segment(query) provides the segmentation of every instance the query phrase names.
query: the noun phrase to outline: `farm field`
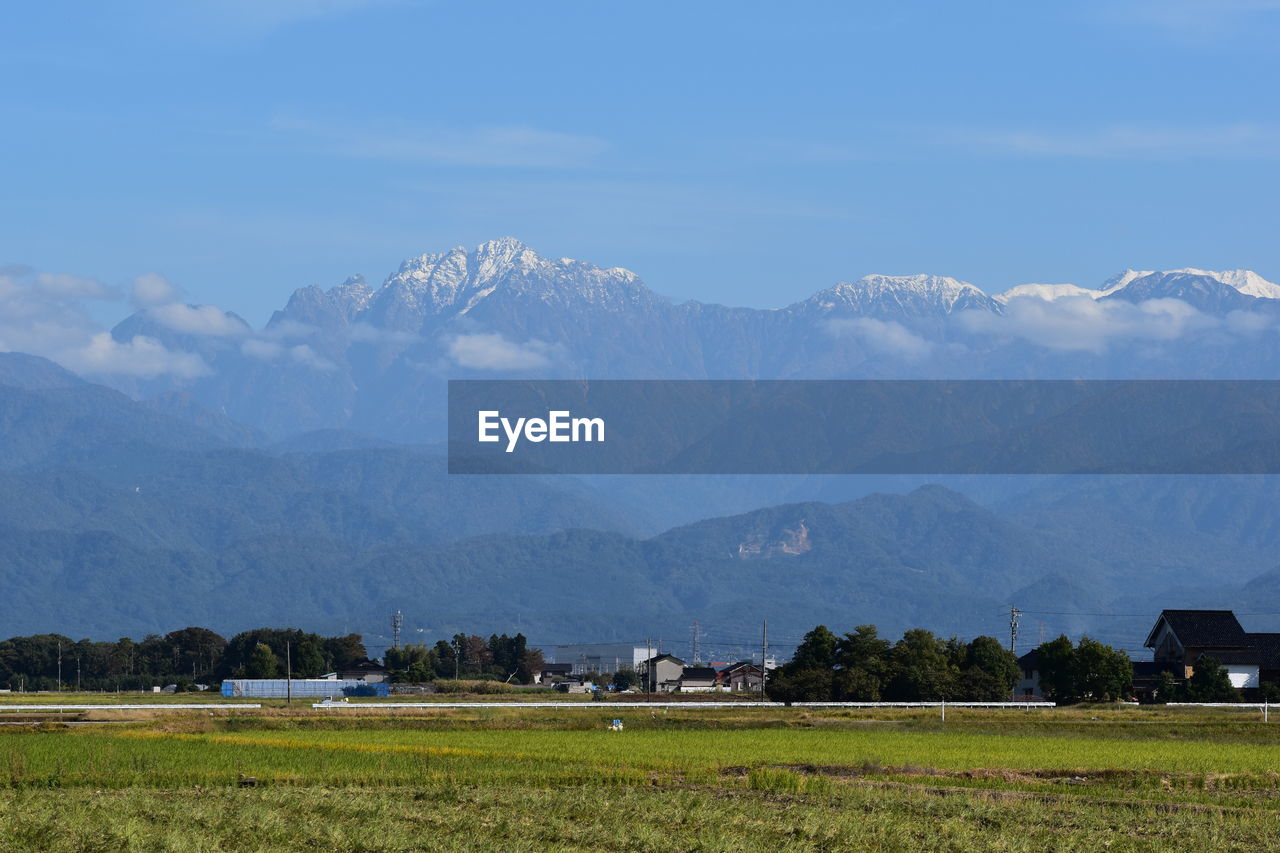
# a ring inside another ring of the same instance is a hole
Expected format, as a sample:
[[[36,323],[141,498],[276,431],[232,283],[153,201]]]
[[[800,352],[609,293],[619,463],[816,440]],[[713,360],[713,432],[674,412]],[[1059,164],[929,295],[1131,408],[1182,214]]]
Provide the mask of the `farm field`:
[[[949,710],[945,724],[931,711],[888,709],[609,709],[606,703],[595,709],[397,709],[333,712],[278,708],[181,712],[159,708],[111,725],[40,723],[0,727],[0,851],[79,851],[749,850],[1115,850],[1268,849],[1280,828],[1280,722],[1264,724],[1256,713],[1229,709],[1087,708],[1027,711]],[[623,719],[623,732],[606,730],[612,717]]]

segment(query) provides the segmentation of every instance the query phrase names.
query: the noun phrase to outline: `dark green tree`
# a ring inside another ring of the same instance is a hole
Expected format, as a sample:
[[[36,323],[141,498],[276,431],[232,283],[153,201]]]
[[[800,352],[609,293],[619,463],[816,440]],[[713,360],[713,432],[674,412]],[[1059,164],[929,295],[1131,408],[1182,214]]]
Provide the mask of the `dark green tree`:
[[[1162,671],[1156,679],[1152,692],[1152,701],[1156,704],[1165,704],[1171,702],[1183,701],[1183,687],[1170,671]]]
[[[838,642],[835,658],[836,673],[833,684],[833,698],[848,701],[879,701],[890,670],[891,645],[889,641],[879,637],[874,625],[860,625],[851,633],[846,633]]]
[[[958,670],[952,664],[949,644],[925,629],[912,629],[904,633],[903,638],[894,645],[891,657],[893,672],[885,690],[885,698],[892,701],[943,701],[956,698]]]
[[[1189,700],[1195,702],[1237,702],[1241,697],[1231,684],[1227,670],[1223,668],[1219,660],[1209,655],[1201,655],[1195,664],[1193,672],[1187,683],[1186,693]]]
[[[791,663],[796,671],[807,670],[831,670],[835,666],[838,638],[825,625],[819,625],[807,633],[792,658]]]
[[[1075,650],[1071,641],[1065,634],[1039,647],[1039,676],[1041,691],[1046,698],[1058,702],[1073,702],[1077,700],[1078,695],[1075,683]]]
[[[992,636],[979,636],[966,645],[960,678],[960,697],[974,701],[999,701],[1008,699],[1021,673],[1016,656]]]
[[[244,674],[246,678],[255,679],[265,679],[274,678],[279,675],[279,662],[269,645],[265,643],[257,644],[244,668]]]
[[[1087,637],[1082,637],[1075,650],[1073,679],[1077,698],[1083,701],[1114,701],[1130,699],[1132,695],[1132,663],[1125,653]]]

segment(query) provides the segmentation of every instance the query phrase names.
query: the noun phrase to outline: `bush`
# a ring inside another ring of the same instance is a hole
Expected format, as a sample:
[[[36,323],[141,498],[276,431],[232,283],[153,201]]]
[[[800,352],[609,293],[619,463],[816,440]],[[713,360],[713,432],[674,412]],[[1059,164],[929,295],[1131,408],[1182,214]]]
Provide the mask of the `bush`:
[[[447,694],[461,694],[465,693],[480,694],[508,694],[516,692],[516,688],[509,684],[499,681],[476,679],[460,679],[456,680],[438,680],[434,681],[437,692]]]

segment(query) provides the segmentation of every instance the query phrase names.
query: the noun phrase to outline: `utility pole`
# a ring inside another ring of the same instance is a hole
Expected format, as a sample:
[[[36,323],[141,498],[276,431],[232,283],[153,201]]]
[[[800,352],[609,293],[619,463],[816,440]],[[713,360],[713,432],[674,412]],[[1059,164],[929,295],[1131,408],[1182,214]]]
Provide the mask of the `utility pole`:
[[[652,638],[647,638],[647,652],[645,682],[646,694],[652,693],[652,679],[653,661]]]
[[[57,689],[59,693],[61,693],[62,687],[62,645],[60,640],[57,645]]]
[[[77,666],[76,673],[77,675],[77,693],[81,692],[81,657],[78,653],[76,660]]]
[[[393,643],[393,647],[399,651],[400,646],[400,642],[403,620],[401,611],[398,609],[392,614]]]
[[[1017,640],[1019,624],[1019,620],[1022,613],[1015,606],[1010,606],[1010,651],[1016,655],[1017,651]]]
[[[291,641],[286,640],[286,677],[287,703],[291,705],[292,694],[291,696]]]
[[[766,701],[767,655],[767,620],[762,621],[762,644],[761,667],[761,677],[760,681],[761,701]]]
[[[700,623],[696,620],[691,623],[691,657],[693,666],[700,666],[702,662],[700,643]]]

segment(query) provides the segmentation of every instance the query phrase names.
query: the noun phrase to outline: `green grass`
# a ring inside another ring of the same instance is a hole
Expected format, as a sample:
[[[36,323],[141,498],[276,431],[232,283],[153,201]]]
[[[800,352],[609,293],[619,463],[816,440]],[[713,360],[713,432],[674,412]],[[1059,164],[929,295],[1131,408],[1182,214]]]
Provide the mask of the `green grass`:
[[[963,712],[942,724],[928,712],[862,712],[767,709],[612,712],[587,710],[477,709],[352,716],[271,709],[255,714],[167,712],[145,722],[109,726],[0,728],[0,850],[102,851],[548,849],[687,850],[830,850],[1270,849],[1280,823],[1280,729],[1242,713],[1130,708],[1035,712]],[[609,733],[603,723],[618,715],[627,730]]]

